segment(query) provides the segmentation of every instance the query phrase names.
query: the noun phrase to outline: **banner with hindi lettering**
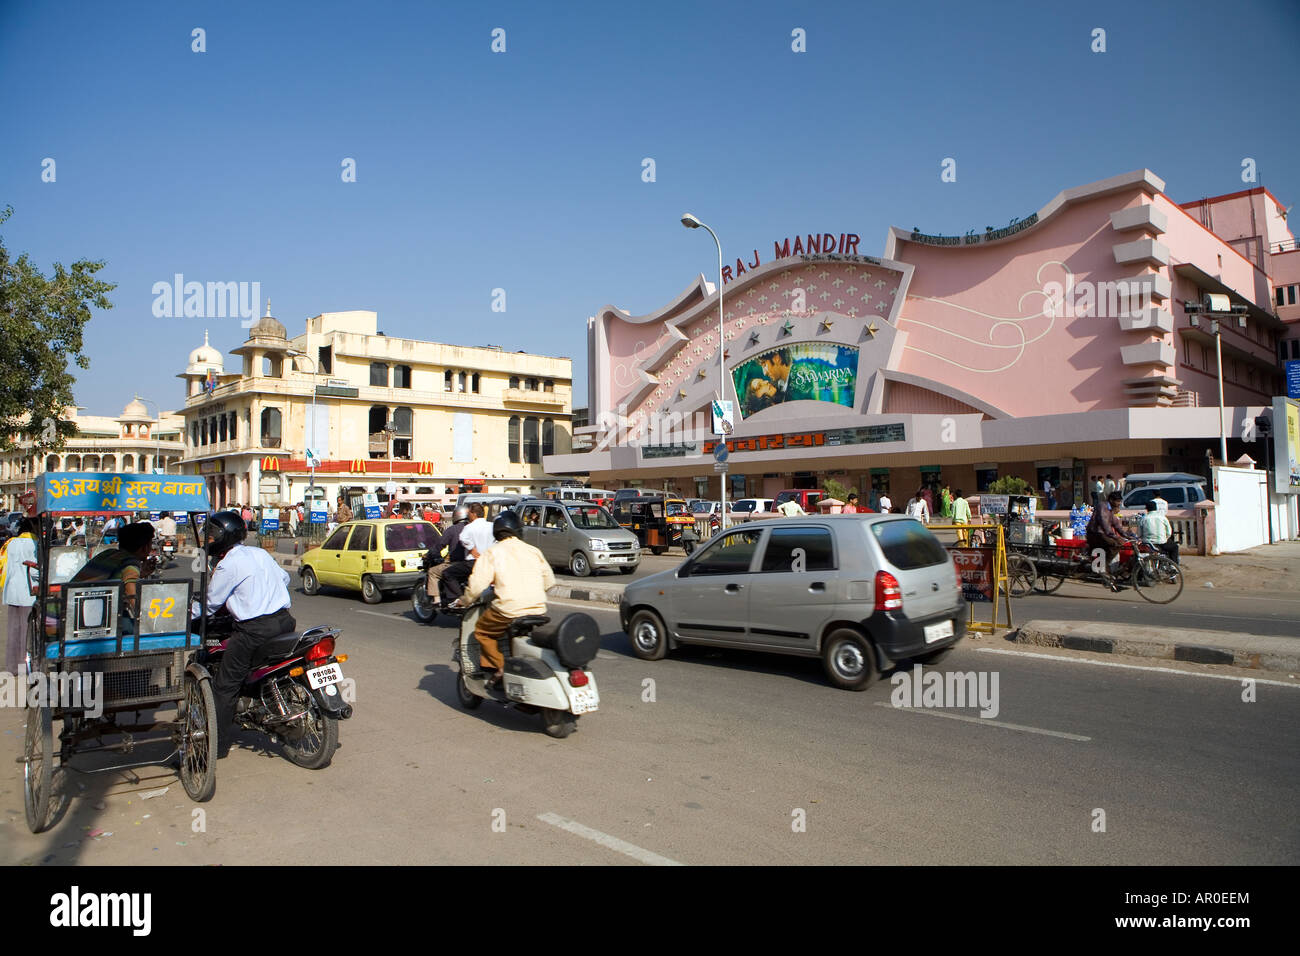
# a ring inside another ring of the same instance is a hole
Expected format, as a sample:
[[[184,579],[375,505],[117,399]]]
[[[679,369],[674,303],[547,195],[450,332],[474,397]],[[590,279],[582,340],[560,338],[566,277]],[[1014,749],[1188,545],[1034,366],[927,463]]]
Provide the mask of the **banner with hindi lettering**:
[[[963,598],[969,602],[988,603],[994,601],[995,590],[994,571],[994,549],[989,547],[954,547],[948,549],[953,558],[961,580]]]
[[[208,512],[210,507],[206,484],[201,476],[142,474],[63,472],[43,475],[37,496],[37,511],[42,512],[94,513],[118,513],[144,511]]]

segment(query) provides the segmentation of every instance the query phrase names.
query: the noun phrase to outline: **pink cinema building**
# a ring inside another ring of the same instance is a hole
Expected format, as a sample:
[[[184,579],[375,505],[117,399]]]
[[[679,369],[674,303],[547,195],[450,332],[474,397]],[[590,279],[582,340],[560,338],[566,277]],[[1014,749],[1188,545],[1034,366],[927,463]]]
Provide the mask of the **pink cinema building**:
[[[1283,205],[1263,187],[1182,204],[1166,195],[1162,179],[1145,169],[1062,192],[1035,213],[1004,226],[950,237],[891,227],[879,257],[866,254],[856,233],[793,234],[729,256],[723,274],[723,332],[719,335],[718,290],[701,275],[668,304],[637,317],[610,305],[588,320],[590,451],[544,459],[551,475],[588,475],[594,487],[642,486],[716,500],[722,475],[714,472],[712,402],[720,394],[735,405],[726,488],[729,497],[771,497],[782,488],[816,488],[828,476],[859,491],[887,490],[898,504],[923,485],[978,492],[999,476],[1016,475],[1040,489],[1045,479],[1061,489],[1064,506],[1082,499],[1093,476],[1174,470],[1208,476],[1208,455],[1219,457],[1220,422],[1215,342],[1204,319],[1194,325],[1182,307],[1210,293],[1227,296],[1239,314],[1222,324],[1222,365],[1228,459],[1247,453],[1264,465],[1265,449],[1247,426],[1285,392],[1281,359],[1299,358],[1300,260]],[[725,381],[720,383],[718,348],[724,349]]]

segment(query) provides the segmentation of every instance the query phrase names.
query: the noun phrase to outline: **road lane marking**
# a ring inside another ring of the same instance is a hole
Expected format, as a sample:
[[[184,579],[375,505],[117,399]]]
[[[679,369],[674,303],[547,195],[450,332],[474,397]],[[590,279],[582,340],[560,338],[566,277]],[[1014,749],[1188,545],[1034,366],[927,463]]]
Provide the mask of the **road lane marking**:
[[[614,604],[610,604],[603,602],[588,602],[568,601],[551,598],[547,598],[548,605],[554,604],[586,610],[592,609],[614,613],[618,613],[618,606]]]
[[[877,701],[875,705],[897,711],[933,716],[1023,732],[1056,737],[1082,742],[1092,741],[1091,737],[1003,722],[995,720],[950,713],[934,709],[911,707],[895,707],[891,702]]]
[[[1246,674],[1240,676],[1211,673],[1204,673],[1166,667],[1136,665],[1117,662],[1088,659],[1042,653],[993,648],[976,648],[977,652],[1020,656],[1044,660],[1074,662],[1092,665],[1164,673],[1182,676],[1198,677],[1238,681],[1249,679],[1258,684],[1295,688],[1300,688],[1300,684],[1259,678]]]
[[[548,812],[537,815],[537,819],[597,843],[608,848],[629,856],[647,865],[664,866],[683,866],[684,864],[659,855],[599,831],[559,816],[553,813]]]
[[[393,613],[377,612],[353,608],[352,611],[356,613],[366,614],[384,618],[390,620],[411,620],[411,618],[407,618],[405,613]]]

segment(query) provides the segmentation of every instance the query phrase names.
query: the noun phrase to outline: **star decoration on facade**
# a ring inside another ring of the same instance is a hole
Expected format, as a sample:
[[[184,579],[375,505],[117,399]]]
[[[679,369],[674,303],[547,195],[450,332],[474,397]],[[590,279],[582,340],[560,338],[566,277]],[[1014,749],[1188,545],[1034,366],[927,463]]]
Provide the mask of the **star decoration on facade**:
[[[826,318],[821,321],[820,325],[822,331],[829,332],[833,324],[833,320]]]
[[[697,371],[698,378],[702,379],[706,377],[708,373],[708,366],[703,366]]]
[[[684,389],[679,389],[679,398],[684,399],[688,392]]]
[[[878,329],[874,322],[871,322],[866,326],[865,330],[870,337],[874,338],[875,334],[877,333]]]
[[[724,350],[723,353],[723,357],[724,361],[729,359],[730,355],[729,350]]]
[[[756,330],[751,332],[748,343],[751,347],[758,344],[759,338],[759,334]]]
[[[787,335],[792,334],[793,324],[791,321],[787,320],[784,324],[781,329],[782,334]]]

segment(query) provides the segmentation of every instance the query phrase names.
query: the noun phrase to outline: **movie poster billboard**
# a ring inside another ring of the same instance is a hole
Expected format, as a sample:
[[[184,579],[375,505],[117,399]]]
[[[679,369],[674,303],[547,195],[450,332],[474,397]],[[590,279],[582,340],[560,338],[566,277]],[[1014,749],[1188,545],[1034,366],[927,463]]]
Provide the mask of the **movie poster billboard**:
[[[786,345],[768,350],[743,361],[732,369],[733,382],[739,402],[739,412],[743,419],[769,407],[790,401],[807,400],[826,402],[852,408],[855,402],[858,347],[824,343],[803,342]]]
[[[1276,396],[1273,403],[1273,432],[1274,450],[1273,459],[1274,491],[1279,494],[1300,494],[1300,401]]]

